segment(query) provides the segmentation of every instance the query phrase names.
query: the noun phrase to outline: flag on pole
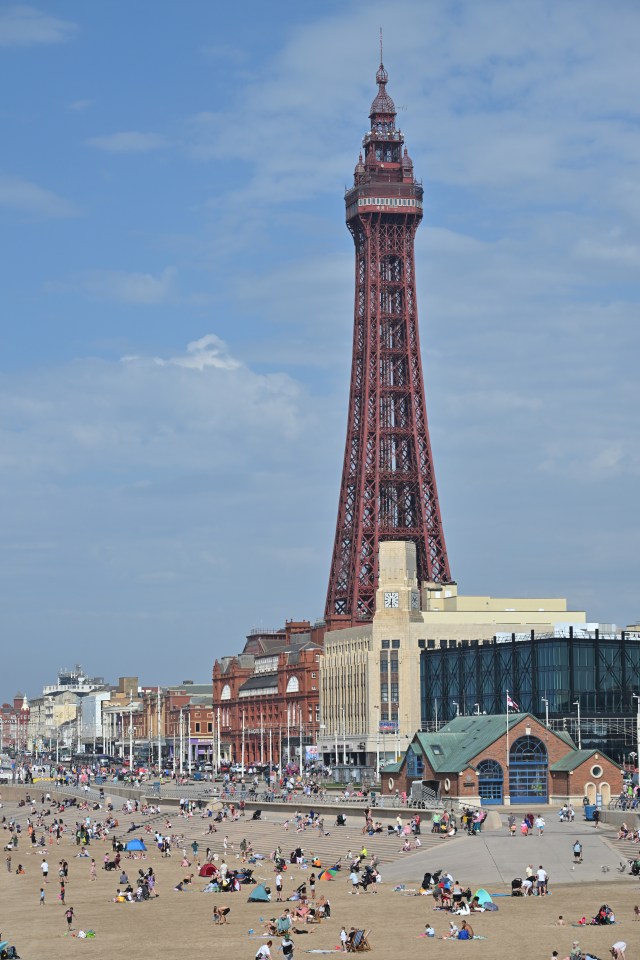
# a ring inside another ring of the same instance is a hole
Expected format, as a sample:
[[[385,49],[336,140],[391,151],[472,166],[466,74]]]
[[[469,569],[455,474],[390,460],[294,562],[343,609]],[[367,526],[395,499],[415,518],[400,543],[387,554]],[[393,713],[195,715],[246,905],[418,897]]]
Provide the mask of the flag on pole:
[[[506,698],[507,704],[507,709],[513,709],[518,712],[519,706],[511,697],[507,692]]]

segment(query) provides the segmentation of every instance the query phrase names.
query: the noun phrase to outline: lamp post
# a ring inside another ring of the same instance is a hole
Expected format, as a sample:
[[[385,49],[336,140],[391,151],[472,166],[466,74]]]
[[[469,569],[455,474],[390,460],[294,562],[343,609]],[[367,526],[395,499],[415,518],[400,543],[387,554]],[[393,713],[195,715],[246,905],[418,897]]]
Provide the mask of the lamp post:
[[[183,773],[184,740],[183,742],[183,708],[181,705],[179,715],[179,739],[180,759],[179,766],[181,777]]]
[[[291,765],[290,764],[290,735],[291,713],[291,706],[289,703],[287,706],[287,766]]]
[[[245,708],[242,711],[242,725],[241,748],[241,777],[244,778],[245,774]]]
[[[458,717],[459,715],[459,706],[458,702],[454,701],[452,703],[456,710],[456,712],[455,716]]]
[[[133,689],[130,690],[129,731],[129,767],[130,777],[133,777]]]
[[[157,692],[157,696],[156,711],[157,715],[156,719],[157,731],[158,767],[158,773],[160,774],[162,770],[162,750],[161,727],[161,695],[160,688],[158,685]]]
[[[477,703],[475,703],[474,706],[474,715],[480,715],[480,705]]]
[[[547,698],[542,698],[542,702],[545,706],[545,724],[548,729],[549,727],[549,702]]]
[[[636,725],[636,753],[638,758],[638,762],[640,766],[640,694],[636,694],[632,694],[632,699],[635,699],[637,702]]]
[[[380,779],[380,706],[376,703],[374,707],[376,719],[376,779]]]
[[[578,749],[580,750],[582,749],[581,740],[581,715],[580,702],[578,698],[574,703],[577,707],[577,712],[578,734]]]

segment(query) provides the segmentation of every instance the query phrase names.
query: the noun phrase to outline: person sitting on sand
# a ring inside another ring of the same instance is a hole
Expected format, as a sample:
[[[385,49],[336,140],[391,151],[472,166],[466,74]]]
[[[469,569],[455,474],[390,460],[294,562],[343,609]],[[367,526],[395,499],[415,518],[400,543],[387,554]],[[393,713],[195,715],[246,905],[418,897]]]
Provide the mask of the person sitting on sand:
[[[469,902],[463,899],[459,904],[457,908],[453,912],[457,915],[465,916],[471,913],[471,908]]]
[[[457,939],[458,937],[459,929],[453,921],[450,921],[449,927],[449,931],[447,934],[443,935],[442,939]]]
[[[457,937],[458,940],[472,940],[474,937],[474,932],[472,927],[468,924],[466,920],[463,920],[459,931]]]

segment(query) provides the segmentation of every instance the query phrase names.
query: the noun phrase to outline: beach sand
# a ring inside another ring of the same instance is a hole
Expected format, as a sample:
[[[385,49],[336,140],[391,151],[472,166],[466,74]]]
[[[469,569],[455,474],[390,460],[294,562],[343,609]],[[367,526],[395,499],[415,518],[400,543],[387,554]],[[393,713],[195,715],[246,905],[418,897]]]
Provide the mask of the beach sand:
[[[18,851],[13,852],[12,870],[22,861],[26,869],[25,877],[6,872],[4,854],[0,861],[0,930],[4,938],[15,944],[23,960],[60,960],[72,956],[92,957],[95,960],[115,957],[150,959],[178,954],[197,960],[222,954],[236,958],[254,958],[263,928],[261,920],[279,916],[286,904],[276,903],[273,865],[266,860],[254,865],[257,877],[272,886],[274,903],[246,903],[250,887],[243,886],[241,894],[202,894],[206,881],[198,877],[195,865],[189,870],[180,866],[181,853],[175,850],[171,859],[163,859],[151,842],[146,860],[122,860],[131,880],[139,867],[153,866],[157,876],[159,897],[143,904],[113,904],[119,874],[102,870],[103,854],[111,849],[109,842],[95,842],[89,846],[98,868],[96,881],[90,882],[90,860],[78,859],[74,839],[62,839],[60,846],[47,846],[46,852],[51,868],[44,907],[38,906],[41,855],[27,852],[30,845],[22,838]],[[470,919],[476,934],[487,938],[469,943],[434,941],[420,936],[427,920],[434,926],[437,937],[449,930],[449,913],[433,911],[431,897],[409,896],[393,891],[398,880],[377,885],[377,894],[351,895],[347,869],[336,880],[317,882],[317,894],[325,893],[332,905],[332,917],[319,924],[307,925],[308,935],[292,935],[298,958],[308,949],[333,949],[338,945],[341,925],[368,930],[372,953],[382,957],[471,952],[478,960],[517,957],[517,960],[549,959],[553,950],[565,957],[576,938],[582,948],[607,959],[609,948],[617,939],[624,939],[629,947],[626,960],[640,957],[640,923],[633,922],[633,905],[640,902],[640,888],[635,878],[616,884],[599,883],[564,884],[552,887],[552,895],[542,898],[497,897],[498,912],[474,915]],[[261,852],[267,855],[278,842],[287,850],[299,842],[321,855],[324,845],[331,843],[306,834],[283,834],[281,824],[263,825],[258,829],[249,820],[223,827],[236,846],[228,858],[229,867],[240,865],[236,857],[240,837],[259,833]],[[58,863],[65,856],[70,870],[65,903],[75,908],[75,930],[95,930],[97,938],[83,941],[67,934],[63,907],[58,898]],[[189,840],[197,836],[202,856],[207,844],[221,855],[224,832],[204,837],[207,821],[172,818],[173,832],[185,832]],[[619,922],[615,927],[561,928],[554,924],[561,913],[569,925],[583,915],[591,916],[606,901],[614,910]],[[290,893],[309,874],[291,866],[285,873],[285,893]],[[215,926],[210,919],[214,904],[230,907],[229,925]],[[407,886],[417,887],[417,861],[412,869],[412,855],[401,861]],[[193,890],[175,893],[172,887],[192,870],[196,875]],[[505,883],[490,886],[490,893],[509,893]],[[62,815],[71,825],[79,818],[72,809]],[[273,938],[272,957],[281,956],[278,938]],[[6,803],[2,813],[8,816],[17,808]],[[474,876],[457,877],[474,888]],[[132,818],[117,814],[125,829]],[[446,850],[437,853],[446,866]],[[9,835],[2,830],[3,847]]]

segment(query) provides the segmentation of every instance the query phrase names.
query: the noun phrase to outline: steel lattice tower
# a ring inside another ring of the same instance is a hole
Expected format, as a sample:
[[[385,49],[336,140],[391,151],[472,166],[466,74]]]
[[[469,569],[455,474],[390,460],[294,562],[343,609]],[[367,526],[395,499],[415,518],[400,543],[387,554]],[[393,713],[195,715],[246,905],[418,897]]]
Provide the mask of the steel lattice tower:
[[[347,225],[355,242],[355,314],[348,426],[335,539],[325,613],[328,627],[335,628],[373,619],[378,573],[378,545],[381,540],[412,540],[417,548],[418,581],[446,582],[451,580],[437,492],[427,420],[420,350],[415,280],[414,237],[422,216],[423,189],[414,174],[401,131],[395,128],[396,106],[386,90],[388,76],[382,61],[375,77],[379,88],[370,110],[371,129],[364,138],[352,188],[345,195]]]

